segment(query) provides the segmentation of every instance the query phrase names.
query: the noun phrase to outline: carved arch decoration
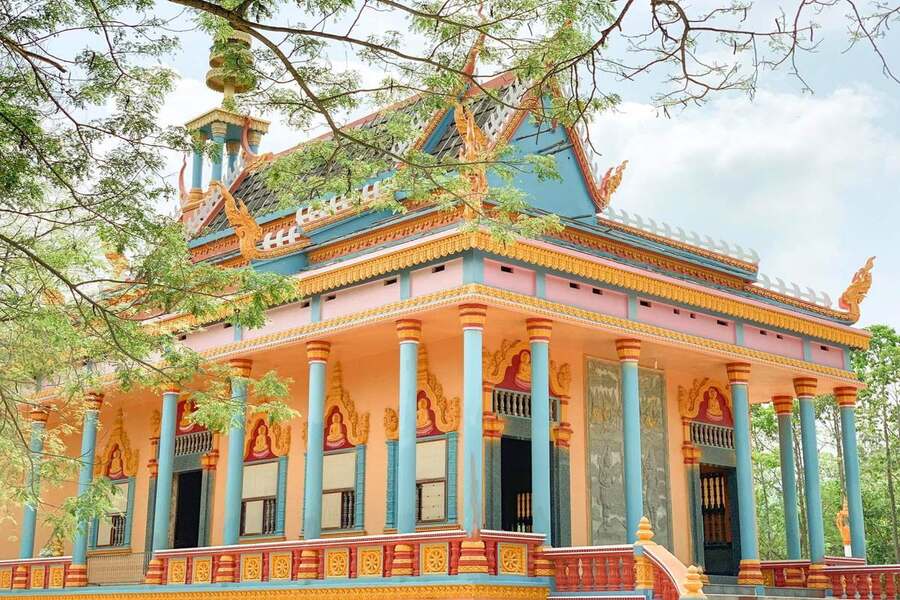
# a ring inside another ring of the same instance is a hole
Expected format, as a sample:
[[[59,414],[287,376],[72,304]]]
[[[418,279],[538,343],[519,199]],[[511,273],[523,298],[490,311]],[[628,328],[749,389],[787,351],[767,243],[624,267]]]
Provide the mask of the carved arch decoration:
[[[124,429],[124,415],[123,410],[120,406],[116,412],[114,424],[105,447],[96,461],[94,472],[95,476],[105,476],[112,480],[121,480],[136,476],[138,468],[138,450],[131,448],[130,441]]]
[[[262,413],[258,413],[250,416],[247,423],[244,445],[244,462],[251,462],[287,456],[290,450],[291,436],[290,424],[286,422],[275,424],[270,424],[267,415]]]
[[[678,398],[679,410],[682,420],[687,422],[695,421],[727,427],[733,427],[732,401],[728,386],[720,382],[705,377],[694,379],[690,388],[686,389],[680,385],[678,389]]]
[[[333,368],[329,390],[326,397],[325,410],[324,449],[328,451],[352,447],[367,444],[369,430],[369,413],[359,414],[349,393],[344,388],[342,382],[342,369],[340,363],[336,363]]]
[[[424,344],[419,344],[417,367],[417,437],[423,437],[443,434],[458,430],[460,422],[460,401],[459,397],[447,398],[444,393],[443,387],[436,375],[429,370],[427,351]],[[398,439],[399,416],[395,408],[385,408],[384,422],[386,438],[390,440]]]
[[[500,387],[519,391],[530,392],[531,387],[530,376],[530,345],[526,340],[503,340],[499,349],[493,352],[485,351],[483,355],[483,371],[484,383],[486,387]],[[559,365],[551,359],[550,364],[550,395],[560,398],[569,396],[572,379],[571,368],[567,362]]]
[[[198,432],[207,430],[201,425],[194,423],[189,420],[190,415],[194,412],[195,406],[193,401],[190,396],[186,396],[178,401],[176,412],[176,435],[180,435]]]

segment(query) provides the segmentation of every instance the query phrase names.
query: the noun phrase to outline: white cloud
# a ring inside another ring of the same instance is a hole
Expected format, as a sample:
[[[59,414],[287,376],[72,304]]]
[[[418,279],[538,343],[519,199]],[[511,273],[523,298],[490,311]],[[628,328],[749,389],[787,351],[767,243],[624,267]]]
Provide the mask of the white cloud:
[[[896,309],[900,251],[893,242],[900,212],[896,205],[896,190],[900,188],[900,133],[883,125],[897,122],[896,109],[868,90],[842,89],[823,97],[761,91],[754,102],[731,97],[666,119],[648,105],[630,103],[600,117],[592,128],[594,145],[604,153],[603,163],[614,164],[626,158],[630,161],[623,183],[613,202],[619,207],[759,250],[762,272],[828,291],[834,301],[869,254],[880,255],[872,295],[863,308],[864,320],[900,324]]]

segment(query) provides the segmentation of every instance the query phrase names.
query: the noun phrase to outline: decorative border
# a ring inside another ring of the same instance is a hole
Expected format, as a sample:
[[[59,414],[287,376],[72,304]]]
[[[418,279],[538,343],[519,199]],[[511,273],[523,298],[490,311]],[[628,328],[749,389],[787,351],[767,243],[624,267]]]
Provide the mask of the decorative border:
[[[170,600],[294,600],[304,598],[314,598],[320,600],[328,600],[338,597],[348,600],[420,600],[425,597],[434,600],[457,600],[461,598],[477,598],[481,600],[546,600],[548,592],[547,585],[531,586],[508,586],[484,584],[465,584],[459,585],[447,584],[445,585],[345,587],[330,586],[312,589],[306,587],[289,589],[275,588],[252,590],[233,588],[198,591],[179,591],[169,592],[161,589],[148,596]],[[147,593],[136,590],[132,593],[117,591],[86,593],[42,594],[42,598],[53,600],[108,600],[112,598],[147,598]],[[0,594],[0,597],[22,597],[20,593]]]

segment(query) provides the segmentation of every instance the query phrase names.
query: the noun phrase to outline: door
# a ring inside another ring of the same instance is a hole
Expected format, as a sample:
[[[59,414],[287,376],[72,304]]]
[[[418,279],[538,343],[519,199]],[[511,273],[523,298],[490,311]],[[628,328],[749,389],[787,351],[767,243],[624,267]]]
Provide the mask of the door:
[[[532,487],[531,476],[531,441],[508,437],[502,437],[501,442],[501,513],[502,529],[506,531],[525,532],[532,532],[531,492]]]
[[[176,478],[177,495],[174,525],[173,548],[191,548],[198,547],[199,543],[200,514],[201,509],[202,470],[180,472]]]
[[[701,465],[701,496],[703,521],[705,572],[711,575],[734,576],[738,574],[740,553],[735,472],[733,468]]]

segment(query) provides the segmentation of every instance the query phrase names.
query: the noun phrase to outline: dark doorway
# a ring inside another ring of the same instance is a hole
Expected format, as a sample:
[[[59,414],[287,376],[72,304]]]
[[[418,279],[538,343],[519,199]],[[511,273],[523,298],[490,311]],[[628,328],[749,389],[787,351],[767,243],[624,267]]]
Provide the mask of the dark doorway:
[[[710,575],[734,576],[738,574],[740,559],[740,548],[738,510],[735,472],[734,468],[701,465],[701,495],[703,522],[705,572]]]
[[[201,504],[202,470],[181,472],[177,476],[177,504],[175,514],[174,535],[173,548],[193,548],[198,546]]]
[[[501,440],[501,517],[502,529],[506,531],[527,532],[532,532],[532,513],[531,502],[532,498],[531,461],[531,444],[529,440],[523,440],[504,436]]]

